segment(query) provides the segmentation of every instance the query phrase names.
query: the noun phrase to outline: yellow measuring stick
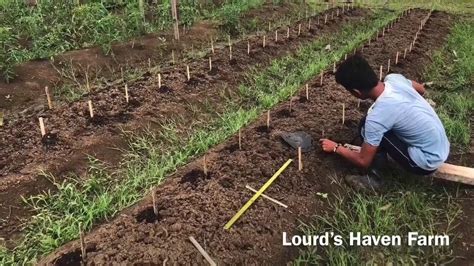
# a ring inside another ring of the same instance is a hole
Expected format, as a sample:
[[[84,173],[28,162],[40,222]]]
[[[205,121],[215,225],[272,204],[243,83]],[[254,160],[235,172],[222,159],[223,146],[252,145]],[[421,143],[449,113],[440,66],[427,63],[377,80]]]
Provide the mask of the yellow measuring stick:
[[[230,228],[240,217],[261,195],[272,183],[288,166],[288,165],[294,160],[290,159],[264,184],[258,191],[257,191],[251,199],[247,201],[247,202],[232,218],[224,227],[224,229],[230,229]]]

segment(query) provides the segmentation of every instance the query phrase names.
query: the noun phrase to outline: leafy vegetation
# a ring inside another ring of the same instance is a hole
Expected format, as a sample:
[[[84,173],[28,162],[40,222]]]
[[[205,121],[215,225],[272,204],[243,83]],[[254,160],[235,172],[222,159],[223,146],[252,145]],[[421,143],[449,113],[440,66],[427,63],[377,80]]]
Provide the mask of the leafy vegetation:
[[[426,80],[433,82],[431,95],[437,104],[436,109],[442,120],[447,132],[449,138],[452,143],[463,148],[469,148],[472,134],[472,120],[474,109],[474,92],[471,87],[474,82],[474,49],[473,45],[474,39],[474,20],[470,19],[461,21],[454,26],[446,44],[442,50],[437,52],[433,57],[433,64],[426,69]]]
[[[330,65],[333,60],[338,59],[358,45],[395,17],[395,13],[381,11],[357,24],[347,26],[341,31],[323,39],[319,39],[299,50],[296,54],[279,59],[274,60],[270,67],[259,71],[255,69],[249,77],[246,85],[241,86],[242,99],[226,103],[226,111],[212,114],[212,118],[201,121],[195,120],[191,130],[177,131],[176,126],[180,121],[170,121],[164,124],[160,133],[145,133],[138,135],[134,134],[130,136],[130,152],[126,157],[121,168],[117,172],[109,173],[97,161],[93,163],[86,181],[82,183],[76,182],[74,177],[57,185],[58,191],[28,199],[27,201],[38,213],[27,225],[24,241],[12,250],[0,250],[0,264],[15,264],[21,262],[32,262],[39,256],[50,252],[59,245],[78,237],[79,222],[83,224],[85,229],[89,229],[97,222],[109,218],[122,209],[140,200],[147,189],[158,184],[168,175],[197,155],[226,139],[257,117],[259,113],[285,99],[297,90],[308,80]],[[327,43],[331,43],[335,50],[330,53],[323,52]],[[287,77],[276,82],[274,77]],[[273,90],[269,91],[268,84],[273,84]],[[294,75],[295,69],[304,69]],[[257,101],[252,100],[255,95],[259,96]]]

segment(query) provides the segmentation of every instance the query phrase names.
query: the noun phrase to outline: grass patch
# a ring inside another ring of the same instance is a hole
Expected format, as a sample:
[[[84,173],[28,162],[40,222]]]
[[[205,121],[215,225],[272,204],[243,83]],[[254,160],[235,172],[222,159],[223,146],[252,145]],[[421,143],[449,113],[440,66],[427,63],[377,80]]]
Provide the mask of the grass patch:
[[[432,90],[430,90],[430,95],[437,104],[436,109],[444,125],[449,139],[455,146],[464,149],[469,148],[472,132],[472,120],[474,108],[474,92],[471,87],[474,81],[474,45],[474,20],[471,19],[465,20],[464,19],[455,24],[445,46],[433,55],[433,63],[429,66],[425,72],[425,80],[433,82]]]
[[[461,215],[461,207],[453,201],[449,193],[426,185],[419,181],[419,178],[410,176],[400,181],[394,181],[405,174],[394,173],[386,179],[392,180],[389,190],[379,195],[369,195],[351,191],[347,192],[348,188],[340,187],[343,192],[330,196],[327,210],[320,215],[315,216],[310,224],[302,224],[301,231],[306,235],[317,235],[327,232],[332,232],[342,235],[345,243],[341,246],[316,247],[303,250],[294,264],[298,265],[315,264],[344,265],[379,265],[398,264],[402,265],[435,264],[447,263],[453,259],[450,247],[428,247],[408,246],[406,240],[407,232],[417,232],[421,235],[445,234],[450,236],[450,245],[456,237],[452,232],[455,227],[454,221]],[[366,247],[349,245],[349,232],[359,232],[363,235],[401,235],[403,240],[401,246],[372,246]]]
[[[395,18],[397,13],[386,11],[380,11],[353,25],[346,25],[341,31],[323,39],[319,39],[299,50],[296,54],[274,60],[268,68],[258,71],[256,67],[248,77],[245,85],[240,86],[241,98],[242,102],[228,102],[226,111],[213,115],[211,119],[196,122],[187,129],[177,126],[181,121],[170,121],[164,125],[159,133],[151,132],[130,136],[130,150],[119,170],[111,174],[98,163],[94,161],[86,181],[74,182],[75,177],[56,185],[59,189],[55,194],[51,193],[30,198],[28,202],[39,213],[27,224],[25,240],[12,250],[0,249],[0,264],[33,263],[37,257],[49,253],[62,244],[78,237],[79,222],[88,230],[97,222],[107,220],[119,211],[137,202],[143,197],[143,193],[152,186],[160,183],[168,175],[198,155],[236,133],[239,129],[257,118],[262,111],[286,99],[296,91],[309,79],[353,49]],[[329,53],[323,49],[329,42],[334,50]]]

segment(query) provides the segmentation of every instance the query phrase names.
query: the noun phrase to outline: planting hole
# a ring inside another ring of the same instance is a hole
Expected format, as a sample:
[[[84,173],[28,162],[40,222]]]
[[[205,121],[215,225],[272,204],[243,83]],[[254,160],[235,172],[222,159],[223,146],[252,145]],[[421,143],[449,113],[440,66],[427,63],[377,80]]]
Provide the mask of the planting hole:
[[[195,87],[195,86],[199,84],[199,80],[195,78],[193,78],[189,79],[187,82],[186,80],[187,85]]]
[[[58,140],[58,134],[56,133],[48,133],[42,137],[41,141],[44,146],[53,146],[57,144]]]
[[[159,222],[162,218],[161,215],[155,215],[154,211],[153,206],[151,206],[146,208],[140,212],[135,216],[137,222],[141,223],[144,222],[149,223],[153,223],[157,221]]]
[[[232,189],[234,188],[234,185],[231,179],[229,178],[224,178],[220,180],[219,179],[219,183],[223,188]]]
[[[281,111],[277,112],[277,116],[280,117],[287,117],[294,116],[293,112],[291,112],[287,109],[282,109],[284,110],[279,110]]]
[[[193,185],[197,185],[197,183],[201,180],[209,179],[211,177],[211,173],[209,171],[206,176],[202,170],[195,170],[197,169],[193,170],[184,175],[181,179],[181,183],[190,183]]]
[[[264,126],[260,126],[256,128],[256,131],[262,133],[270,133],[272,129],[271,125],[269,128],[265,125]]]
[[[52,263],[55,265],[82,265],[82,261],[81,250],[79,249],[74,250],[74,251],[64,254],[58,258]],[[96,251],[95,245],[94,247],[86,247],[86,253],[92,252]]]
[[[217,74],[218,74],[219,70],[217,66],[213,66],[211,70],[207,72],[209,73],[208,74],[213,76]]]
[[[172,93],[173,91],[170,87],[166,86],[161,86],[158,91],[159,93],[168,94]]]

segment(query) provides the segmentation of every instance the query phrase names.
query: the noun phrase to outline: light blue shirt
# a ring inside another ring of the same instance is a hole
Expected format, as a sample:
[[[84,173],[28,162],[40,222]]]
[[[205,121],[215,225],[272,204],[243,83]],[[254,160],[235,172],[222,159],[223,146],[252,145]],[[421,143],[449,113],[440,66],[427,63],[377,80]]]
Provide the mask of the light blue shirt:
[[[385,133],[390,130],[402,141],[408,144],[408,152],[411,159],[421,168],[429,171],[439,168],[447,158],[449,154],[450,144],[448,140],[443,126],[438,116],[430,105],[414,88],[411,81],[399,74],[390,74],[385,77],[385,88],[383,93],[378,97],[368,113],[363,134],[365,142],[373,146],[379,146]]]

